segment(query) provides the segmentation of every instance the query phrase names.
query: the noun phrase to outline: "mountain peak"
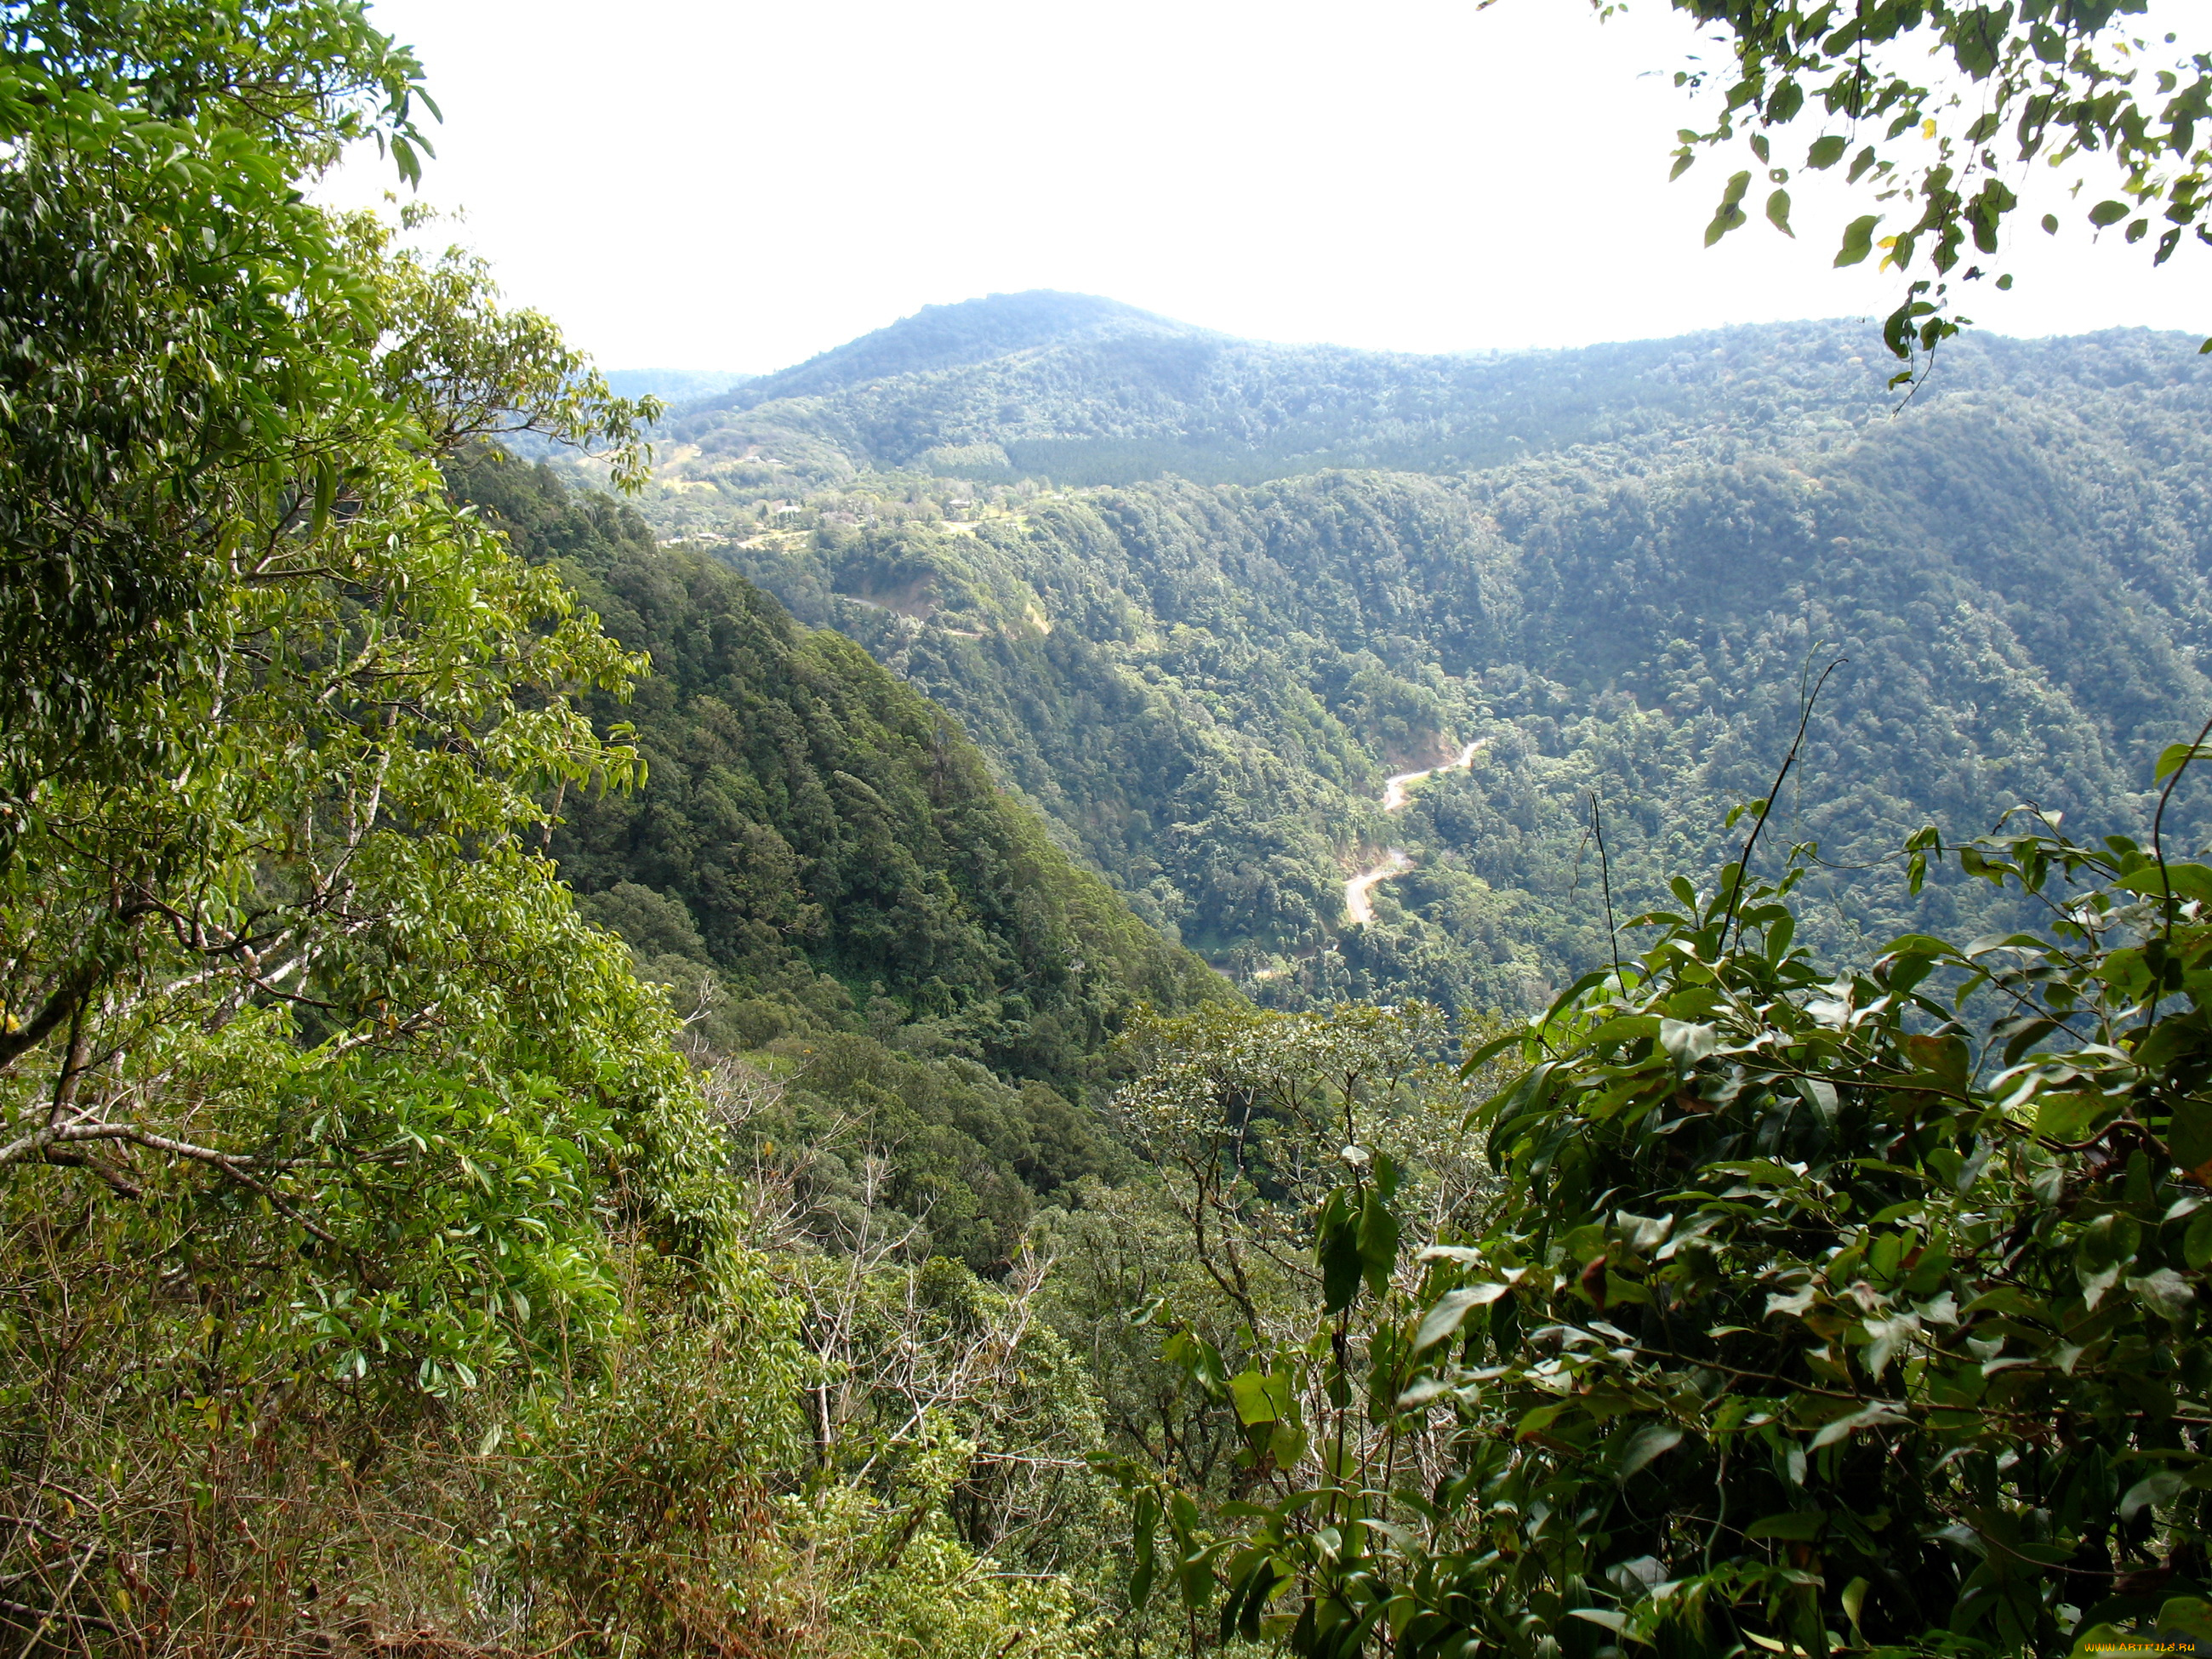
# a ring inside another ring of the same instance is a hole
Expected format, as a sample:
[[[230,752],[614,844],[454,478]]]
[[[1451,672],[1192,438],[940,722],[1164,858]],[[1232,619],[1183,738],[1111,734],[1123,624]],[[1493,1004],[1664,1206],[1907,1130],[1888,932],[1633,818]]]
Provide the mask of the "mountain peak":
[[[867,380],[983,362],[1039,346],[1129,335],[1210,337],[1212,332],[1103,297],[1049,289],[1033,289],[925,307],[915,313],[793,367],[749,383],[732,403],[755,404],[775,398],[820,395]]]

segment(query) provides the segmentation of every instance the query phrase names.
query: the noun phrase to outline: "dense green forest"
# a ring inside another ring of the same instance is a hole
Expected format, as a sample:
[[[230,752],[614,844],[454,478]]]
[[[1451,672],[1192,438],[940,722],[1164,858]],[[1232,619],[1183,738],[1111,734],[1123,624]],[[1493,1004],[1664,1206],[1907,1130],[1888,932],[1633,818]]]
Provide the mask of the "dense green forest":
[[[2137,333],[2031,344],[1954,337],[1938,292],[1880,339],[1818,324],[1577,353],[1443,361],[1251,344],[1061,294],[944,307],[775,376],[603,375],[464,250],[417,251],[421,215],[330,212],[312,190],[349,146],[421,173],[424,70],[351,0],[25,0],[0,9],[0,1632],[22,1659],[1706,1659],[2083,1655],[2212,1642],[2212,1043],[2203,370],[2175,341]],[[2139,159],[2194,155],[2190,98],[2150,112],[2108,68],[2104,20],[1934,4],[1849,23],[1785,5],[1723,19],[1760,119],[1924,105],[1853,53],[1923,29],[1990,89]],[[1928,202],[1936,269],[2011,208],[1986,192]],[[2148,173],[2128,193],[2191,225],[2201,198]],[[1844,76],[1823,101],[1763,80],[1770,64]]]
[[[840,629],[956,714],[998,768],[1138,909],[1272,1004],[1415,994],[1457,1009],[1531,1008],[1608,954],[1605,884],[1619,919],[1650,908],[1667,874],[1711,862],[1728,808],[1763,793],[1794,732],[1808,683],[1834,659],[1777,835],[1821,848],[1808,927],[1838,951],[1913,926],[1984,932],[2024,920],[2017,899],[1946,882],[1910,896],[1887,851],[1924,823],[1972,835],[2019,803],[2142,829],[2148,760],[2212,703],[2198,661],[2212,534],[2201,490],[2209,381],[2188,342],[2137,332],[2059,342],[1958,341],[1907,405],[1885,388],[1880,340],[1849,325],[1806,325],[1587,352],[1420,362],[1222,342],[1095,301],[1046,294],[945,307],[670,419],[647,516],[750,574],[811,623]],[[1086,489],[981,468],[965,483],[871,467],[941,435],[1017,445],[1024,431],[1198,429],[1226,397],[1254,398],[1237,453],[1265,483],[1129,482]],[[1493,416],[1527,441],[1512,465],[1476,471],[1345,471],[1282,449],[1261,417],[1277,408],[1334,409],[1347,445],[1375,445],[1400,405],[1351,392],[1370,383]],[[1150,344],[1170,337],[1266,369],[1159,389]],[[1352,926],[1343,884],[1395,847],[1410,867],[1373,889],[1374,921]],[[1454,757],[1469,742],[1479,752],[1382,811],[1384,777]],[[1589,418],[1568,442],[1547,412],[1578,400]]]

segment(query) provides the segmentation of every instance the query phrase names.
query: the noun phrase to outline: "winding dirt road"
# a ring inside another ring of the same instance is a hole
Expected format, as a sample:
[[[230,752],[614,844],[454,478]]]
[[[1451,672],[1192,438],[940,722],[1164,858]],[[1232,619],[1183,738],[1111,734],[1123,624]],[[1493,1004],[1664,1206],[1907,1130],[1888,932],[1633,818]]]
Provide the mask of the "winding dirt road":
[[[1407,872],[1414,866],[1414,860],[1404,848],[1389,848],[1383,862],[1350,878],[1345,886],[1345,906],[1351,926],[1366,927],[1373,921],[1371,894],[1376,885]],[[1456,758],[1437,767],[1389,776],[1380,804],[1385,812],[1397,811],[1410,803],[1412,786],[1441,771],[1468,768],[1486,739],[1466,744]]]
[[[1352,926],[1364,927],[1372,923],[1373,916],[1370,892],[1375,886],[1405,872],[1413,867],[1413,861],[1405,849],[1391,848],[1384,862],[1347,880],[1345,890],[1346,908]]]

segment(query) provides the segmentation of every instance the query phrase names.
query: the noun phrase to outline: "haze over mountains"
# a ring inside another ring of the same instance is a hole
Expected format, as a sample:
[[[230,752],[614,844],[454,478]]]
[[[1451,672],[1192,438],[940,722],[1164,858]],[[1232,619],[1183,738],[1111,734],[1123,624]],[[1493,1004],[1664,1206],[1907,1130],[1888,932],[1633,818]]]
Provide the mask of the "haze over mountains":
[[[2205,706],[2207,374],[2189,339],[2131,331],[2041,343],[1967,336],[1907,405],[1886,386],[1893,365],[1870,326],[1815,322],[1553,353],[1425,357],[1242,341],[1089,296],[1032,292],[943,307],[674,411],[644,512],[662,538],[697,538],[811,623],[837,628],[957,715],[999,770],[1147,918],[1273,1000],[1417,992],[1456,1006],[1526,1006],[1608,951],[1589,822],[1600,802],[1619,916],[1659,896],[1664,875],[1709,868],[1728,805],[1763,793],[1796,726],[1807,672],[1840,655],[1788,799],[1784,832],[1842,867],[1866,864],[1924,821],[1972,834],[2022,800],[2111,829],[2139,829],[2151,756]],[[1981,895],[1947,889],[1911,904],[1883,871],[1839,868],[1820,878],[1832,943],[1916,921],[1965,927],[2002,920]],[[1384,813],[1384,778],[1474,744],[1479,752]],[[1346,880],[1401,858],[1362,926],[1346,911]]]

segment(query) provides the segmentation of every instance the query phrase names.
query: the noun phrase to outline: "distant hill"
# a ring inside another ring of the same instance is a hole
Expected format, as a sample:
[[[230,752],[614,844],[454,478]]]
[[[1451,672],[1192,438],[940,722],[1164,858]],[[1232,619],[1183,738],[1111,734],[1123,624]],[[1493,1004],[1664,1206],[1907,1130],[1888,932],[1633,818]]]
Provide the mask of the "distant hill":
[[[784,398],[827,396],[872,381],[977,365],[1019,353],[1088,343],[1165,339],[1208,340],[1227,338],[1106,299],[1048,290],[1035,290],[933,307],[776,374],[758,378],[719,404],[744,410]]]
[[[1808,323],[1547,352],[1429,356],[1240,340],[1091,296],[1033,291],[933,307],[785,371],[757,378],[683,413],[666,430],[675,450],[699,452],[681,476],[711,479],[718,461],[766,452],[787,459],[802,482],[832,482],[846,465],[1001,482],[1037,477],[1074,486],[1136,483],[1171,474],[1200,482],[1255,483],[1339,466],[1455,473],[1585,444],[1672,445],[1698,433],[1764,441],[1805,436],[1833,418],[1856,423],[1886,416],[1896,401],[1886,381],[1894,367],[1869,325]],[[2052,354],[2045,343],[1974,337],[1953,343],[1927,397],[1955,395],[2057,370],[2056,389],[2079,374],[2093,386],[2144,372],[2143,333],[2120,331]]]
[[[603,497],[574,496],[544,467],[479,459],[451,471],[449,483],[533,562],[553,562],[624,647],[650,653],[653,669],[629,702],[596,699],[596,717],[629,726],[647,762],[646,782],[635,793],[568,794],[550,848],[586,915],[626,937],[643,976],[667,986],[697,1036],[720,1049],[750,1048],[814,1098],[812,1127],[857,1124],[896,1151],[887,1203],[904,1212],[927,1247],[990,1270],[1021,1245],[1033,1197],[1112,1165],[1086,1096],[1101,1053],[1139,1005],[1176,1010],[1231,993],[1200,962],[1142,925],[1106,884],[1068,859],[1031,807],[1007,798],[952,720],[837,634],[799,627],[775,599],[724,564],[694,550],[658,548],[637,515]]]

